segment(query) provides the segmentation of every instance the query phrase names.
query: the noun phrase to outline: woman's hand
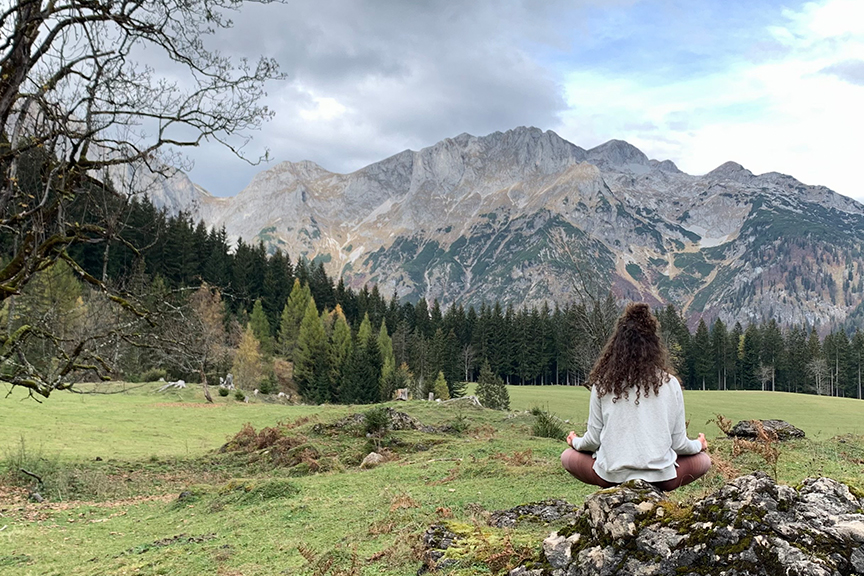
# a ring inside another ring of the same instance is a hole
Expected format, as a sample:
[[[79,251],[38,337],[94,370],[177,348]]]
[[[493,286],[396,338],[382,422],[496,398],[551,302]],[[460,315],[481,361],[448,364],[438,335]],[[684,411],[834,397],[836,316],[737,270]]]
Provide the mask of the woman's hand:
[[[702,451],[707,451],[708,445],[704,433],[700,433],[698,436],[698,440],[700,443],[702,447]]]
[[[568,446],[572,447],[573,445],[573,441],[574,439],[578,439],[580,437],[574,432],[576,431],[570,431],[567,437],[566,441],[568,445]]]

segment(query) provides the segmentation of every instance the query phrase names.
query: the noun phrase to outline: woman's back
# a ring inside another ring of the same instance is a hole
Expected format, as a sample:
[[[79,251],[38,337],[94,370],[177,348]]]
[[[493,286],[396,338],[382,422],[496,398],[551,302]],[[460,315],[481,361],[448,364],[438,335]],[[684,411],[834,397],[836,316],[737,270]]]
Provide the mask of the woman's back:
[[[616,328],[588,376],[592,387],[587,432],[581,439],[572,431],[566,440],[573,448],[562,452],[562,465],[572,474],[585,482],[606,486],[637,478],[653,482],[663,489],[673,489],[704,474],[710,466],[710,457],[699,452],[708,447],[702,434],[698,440],[689,440],[686,435],[684,404],[680,383],[671,373],[667,352],[659,336],[659,324],[646,303],[633,303],[628,306],[616,324]]]
[[[595,468],[600,476],[611,482],[618,483],[637,478],[655,482],[667,480],[675,476],[674,465],[678,454],[695,454],[701,450],[700,442],[686,438],[683,399],[680,384],[674,376],[670,376],[668,381],[659,388],[656,395],[652,392],[639,398],[637,405],[634,395],[614,399],[610,393],[601,397],[592,388],[590,414],[588,429],[579,450],[596,451]]]

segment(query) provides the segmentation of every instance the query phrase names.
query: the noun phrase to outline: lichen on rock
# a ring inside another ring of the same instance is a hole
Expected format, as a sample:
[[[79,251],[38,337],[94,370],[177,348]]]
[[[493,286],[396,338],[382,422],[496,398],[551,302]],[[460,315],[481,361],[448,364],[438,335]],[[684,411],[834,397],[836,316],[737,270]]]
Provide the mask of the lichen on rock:
[[[806,479],[797,489],[778,484],[764,473],[758,472],[732,480],[718,491],[686,508],[672,505],[648,483],[636,481],[598,492],[589,498],[569,525],[551,534],[543,543],[544,567],[524,566],[510,571],[511,576],[578,576],[614,574],[620,576],[671,576],[680,574],[730,576],[771,576],[778,574],[801,576],[841,576],[864,573],[864,502],[851,493],[846,485],[829,478]]]

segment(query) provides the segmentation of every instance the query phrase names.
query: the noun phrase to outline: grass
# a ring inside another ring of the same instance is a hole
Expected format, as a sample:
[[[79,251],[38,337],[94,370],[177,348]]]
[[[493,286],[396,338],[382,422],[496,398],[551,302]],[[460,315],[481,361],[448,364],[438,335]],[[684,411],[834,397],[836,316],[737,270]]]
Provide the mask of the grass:
[[[580,431],[587,416],[587,389],[559,387],[510,387],[512,413],[465,409],[420,401],[388,404],[432,426],[459,423],[460,432],[392,431],[376,441],[386,448],[392,460],[371,470],[360,470],[358,464],[371,447],[371,440],[348,430],[313,428],[370,407],[290,406],[218,399],[215,407],[205,407],[199,390],[157,395],[152,384],[117,395],[55,395],[40,406],[16,393],[1,402],[0,500],[0,575],[104,574],[266,576],[288,573],[318,575],[415,575],[417,537],[434,521],[458,522],[482,538],[505,537],[535,547],[552,528],[532,523],[508,533],[486,527],[483,518],[490,511],[550,498],[562,498],[577,504],[594,491],[572,480],[557,463],[563,442],[530,436],[534,418],[526,411],[535,406],[546,407]],[[687,391],[685,398],[693,432],[705,430],[715,452],[743,472],[768,467],[756,454],[745,454],[733,459],[728,441],[717,439],[717,428],[703,423],[719,411],[731,419],[781,417],[806,430],[809,438],[783,445],[777,473],[781,481],[791,483],[822,473],[864,488],[863,404],[859,401],[768,393]],[[248,421],[257,430],[281,422],[298,424],[282,431],[315,450],[319,473],[309,473],[302,463],[292,468],[274,466],[267,450],[221,454],[216,451]],[[23,463],[41,468],[59,486],[43,505],[24,502],[26,481],[9,470]],[[724,481],[716,472],[672,496],[677,499],[692,499],[719,487]],[[458,574],[487,574],[489,569],[466,560]]]
[[[718,413],[736,421],[748,419],[783,419],[804,430],[808,437],[815,439],[825,439],[842,434],[864,435],[864,401],[849,399],[777,392],[745,391],[717,391],[685,390],[684,394],[687,417],[690,422],[691,436],[704,431],[709,438],[720,433],[715,424],[704,424]],[[578,423],[587,421],[588,411],[589,391],[582,387],[546,386],[508,386],[512,410],[529,410],[536,406],[549,407],[550,411],[562,418]]]

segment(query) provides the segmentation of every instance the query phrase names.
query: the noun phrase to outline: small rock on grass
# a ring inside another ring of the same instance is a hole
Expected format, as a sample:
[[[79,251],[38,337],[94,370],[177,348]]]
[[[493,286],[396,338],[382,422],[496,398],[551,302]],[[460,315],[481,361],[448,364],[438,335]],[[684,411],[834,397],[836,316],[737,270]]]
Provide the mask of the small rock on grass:
[[[382,463],[386,462],[386,458],[380,454],[375,452],[371,452],[365,457],[360,466],[361,469],[370,469],[375,467]]]

